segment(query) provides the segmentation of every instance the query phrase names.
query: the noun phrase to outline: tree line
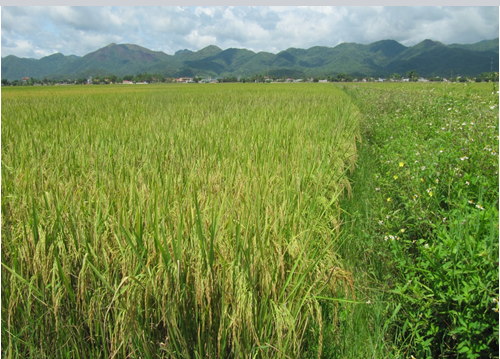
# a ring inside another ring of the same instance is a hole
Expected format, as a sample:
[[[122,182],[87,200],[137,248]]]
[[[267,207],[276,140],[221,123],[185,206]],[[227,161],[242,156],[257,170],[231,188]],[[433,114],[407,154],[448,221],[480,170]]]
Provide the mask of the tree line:
[[[79,85],[88,84],[113,84],[128,81],[139,83],[163,83],[174,82],[176,79],[167,78],[160,74],[139,73],[135,75],[128,75],[121,77],[114,75],[91,77],[81,77],[74,79],[38,79],[31,77],[26,79],[9,81],[8,79],[1,79],[2,86],[25,86],[44,85],[67,84],[75,84]],[[294,80],[301,78],[296,74],[290,77],[285,75],[280,76],[274,75],[257,74],[247,77],[235,76],[217,77],[218,82],[258,82],[285,81],[290,78]],[[339,73],[335,75],[309,77],[305,76],[301,77],[316,83],[322,80],[326,80],[330,82],[372,81],[377,80],[369,76]],[[499,82],[499,77],[498,72],[484,72],[477,76],[473,77],[469,77],[456,75],[446,79],[452,82],[465,82],[469,81],[480,82]],[[414,70],[406,72],[406,78],[410,81],[418,81],[420,75]],[[397,73],[389,75],[389,79],[395,81],[401,81],[403,76]],[[426,78],[430,81],[439,82],[445,79],[438,76],[434,76]],[[192,81],[197,83],[205,79],[200,76],[195,76]]]

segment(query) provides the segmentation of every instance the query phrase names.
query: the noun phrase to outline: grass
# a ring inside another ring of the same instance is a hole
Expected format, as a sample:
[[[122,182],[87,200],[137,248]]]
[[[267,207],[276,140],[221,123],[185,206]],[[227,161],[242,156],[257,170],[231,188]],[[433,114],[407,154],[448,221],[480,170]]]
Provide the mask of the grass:
[[[5,357],[277,357],[299,357],[314,339],[317,346],[314,356],[321,356],[324,321],[321,307],[324,301],[354,300],[351,274],[345,270],[333,248],[339,235],[340,217],[339,199],[350,189],[346,173],[354,167],[359,114],[348,98],[332,86],[220,86],[149,86],[141,88],[103,87],[8,89],[2,91],[2,349]]]
[[[361,339],[366,343],[380,338],[384,348],[377,355],[405,358],[477,357],[498,357],[498,92],[491,92],[491,84],[383,85],[344,86],[345,90],[358,105],[362,114],[363,141],[359,150],[359,168],[353,178],[353,201],[341,204],[351,215],[345,217],[345,221],[353,225],[347,229],[349,238],[340,253],[351,262],[346,268],[362,268],[353,272],[360,293],[371,302],[374,319],[381,312],[384,316],[382,333]],[[374,321],[367,315],[363,322],[365,326],[377,327]]]

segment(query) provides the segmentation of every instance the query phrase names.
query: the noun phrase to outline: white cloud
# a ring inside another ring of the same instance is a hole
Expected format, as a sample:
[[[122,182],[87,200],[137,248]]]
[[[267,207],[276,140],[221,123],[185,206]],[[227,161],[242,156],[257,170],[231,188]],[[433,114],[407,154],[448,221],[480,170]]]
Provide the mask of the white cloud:
[[[198,7],[195,9],[195,13],[197,17],[204,15],[202,14],[209,16],[209,17],[213,17],[215,13],[215,10],[211,7]]]
[[[212,36],[202,35],[198,33],[198,30],[193,30],[186,38],[186,39],[189,44],[193,44],[192,48],[196,49],[200,49],[215,43],[216,41],[216,37]]]
[[[254,51],[264,51],[277,52],[292,47],[308,48],[317,45],[334,47],[341,42],[355,42],[365,44],[384,39],[393,39],[409,46],[428,38],[446,43],[471,43],[498,37],[499,20],[497,7],[262,7],[55,7],[4,7],[2,9],[2,56],[13,54],[17,56],[38,58],[59,51],[66,55],[73,54],[80,56],[111,43],[131,43],[171,54],[180,49],[188,48],[195,51],[212,44],[224,49],[230,47],[248,48]]]

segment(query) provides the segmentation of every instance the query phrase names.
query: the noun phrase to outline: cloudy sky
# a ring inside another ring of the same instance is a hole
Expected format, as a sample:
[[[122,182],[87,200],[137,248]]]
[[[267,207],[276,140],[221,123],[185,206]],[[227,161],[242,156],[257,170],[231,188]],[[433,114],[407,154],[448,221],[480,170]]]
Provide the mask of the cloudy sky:
[[[232,47],[276,53],[290,47],[307,48],[318,45],[334,47],[342,42],[353,42],[365,44],[384,39],[393,39],[407,46],[413,45],[425,39],[433,39],[447,44],[456,43],[471,43],[499,37],[499,7],[345,7],[341,6],[325,7],[173,7],[25,7],[1,6],[1,56],[14,55],[21,57],[40,58],[57,52],[81,56],[112,43],[130,43],[171,54],[180,49],[188,49],[195,51],[212,44],[224,49]]]

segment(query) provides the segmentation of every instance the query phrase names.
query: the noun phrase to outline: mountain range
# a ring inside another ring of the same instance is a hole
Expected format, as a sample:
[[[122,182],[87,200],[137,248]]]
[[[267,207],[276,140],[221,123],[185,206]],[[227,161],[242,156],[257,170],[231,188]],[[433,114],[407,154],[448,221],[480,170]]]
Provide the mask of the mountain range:
[[[474,76],[491,70],[499,71],[499,38],[491,40],[486,40],[473,44],[456,44],[446,45],[437,41],[425,40],[413,46],[407,47],[393,40],[383,40],[366,45],[354,43],[342,43],[334,47],[315,46],[308,49],[289,48],[276,54],[265,52],[255,52],[245,49],[230,48],[223,50],[213,44],[195,52],[188,50],[181,50],[172,55],[152,50],[133,44],[117,44],[113,43],[81,57],[73,55],[66,56],[58,53],[38,59],[22,58],[11,55],[1,58],[1,77],[10,81],[27,77],[55,79],[113,75],[122,76],[148,72],[168,77],[181,77],[204,76],[218,77],[237,76],[249,76],[260,74],[282,77],[326,76],[341,73],[347,73],[353,76],[377,76],[384,77],[394,73],[405,75],[407,71],[414,70],[420,75],[425,77],[436,76],[447,77],[451,75]]]

